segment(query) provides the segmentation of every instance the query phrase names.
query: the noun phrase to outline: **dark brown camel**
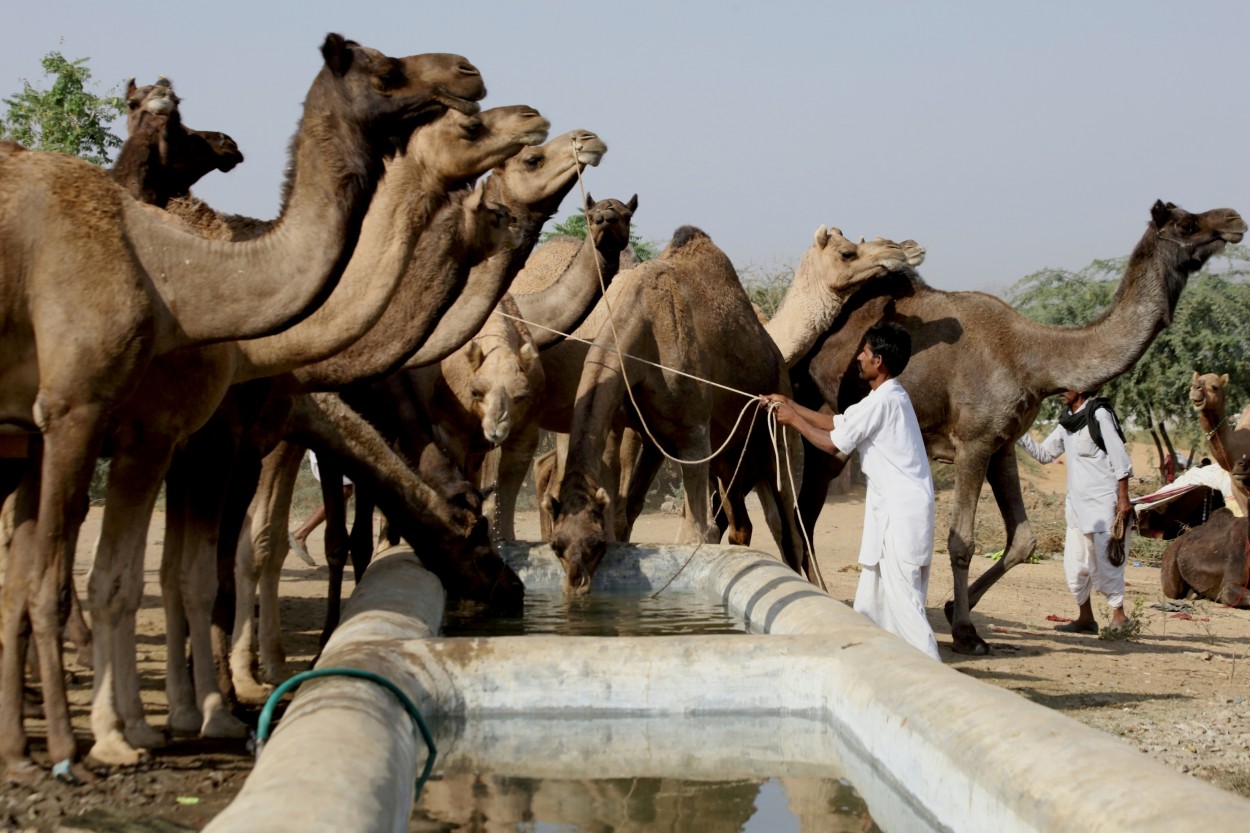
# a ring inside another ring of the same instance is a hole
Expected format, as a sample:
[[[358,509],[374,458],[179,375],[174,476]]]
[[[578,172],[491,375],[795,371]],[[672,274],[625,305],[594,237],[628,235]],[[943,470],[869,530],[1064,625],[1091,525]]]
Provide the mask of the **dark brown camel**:
[[[1250,608],[1250,526],[1245,517],[1236,518],[1228,508],[1215,511],[1204,524],[1190,529],[1173,540],[1164,552],[1160,575],[1161,589],[1165,596],[1174,599],[1184,599],[1191,591],[1202,597],[1230,607]],[[1234,465],[1231,475],[1238,488],[1245,489],[1250,483],[1250,457],[1242,455]]]
[[[112,178],[138,200],[162,208],[173,198],[187,195],[193,185],[210,171],[228,172],[245,160],[231,136],[223,133],[192,130],[183,124],[179,107],[180,101],[168,79],[161,78],[154,84],[136,88],[133,78],[129,81],[126,99],[128,110],[128,139],[121,149],[117,160],[110,172]]]
[[[918,278],[888,277],[864,290],[848,303],[826,336],[791,372],[802,402],[815,408],[827,402],[841,411],[867,394],[863,384],[851,370],[866,329],[883,318],[900,322],[912,333],[914,356],[900,380],[913,401],[931,459],[955,464],[955,495],[948,545],[954,576],[954,600],[946,606],[956,653],[983,654],[989,650],[971,622],[970,609],[1005,572],[1029,557],[1037,545],[1024,509],[1013,442],[1032,425],[1043,399],[1066,389],[1094,390],[1130,368],[1170,320],[1186,280],[1227,244],[1239,242],[1248,226],[1232,209],[1215,209],[1197,215],[1160,200],[1153,205],[1147,230],[1134,249],[1110,309],[1088,327],[1048,327],[1029,320],[996,297],[976,292],[945,292],[931,288]],[[1008,533],[1004,557],[968,587],[968,570],[973,549],[974,516],[982,483],[988,478]],[[807,453],[799,509],[810,531],[817,520],[830,479],[840,471],[845,462]]]

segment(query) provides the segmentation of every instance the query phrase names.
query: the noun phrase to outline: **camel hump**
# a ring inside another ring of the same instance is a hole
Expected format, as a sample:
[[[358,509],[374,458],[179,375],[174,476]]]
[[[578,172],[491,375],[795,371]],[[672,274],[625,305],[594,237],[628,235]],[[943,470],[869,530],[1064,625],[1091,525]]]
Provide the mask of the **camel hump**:
[[[0,159],[4,159],[17,153],[26,151],[26,148],[16,142],[7,140],[0,140]]]
[[[689,225],[683,225],[676,230],[667,248],[668,252],[676,252],[694,243],[702,241],[711,241],[707,234],[697,227]]]

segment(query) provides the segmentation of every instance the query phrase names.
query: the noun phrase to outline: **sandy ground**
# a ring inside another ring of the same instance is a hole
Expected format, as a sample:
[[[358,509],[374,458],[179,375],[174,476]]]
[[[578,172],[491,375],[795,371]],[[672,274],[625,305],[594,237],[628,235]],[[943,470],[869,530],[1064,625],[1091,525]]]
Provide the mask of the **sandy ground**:
[[[1143,621],[1140,635],[1127,642],[1055,633],[1053,617],[1074,617],[1076,608],[1065,586],[1060,559],[1050,557],[1060,546],[1064,468],[1059,464],[1025,473],[1026,497],[1042,542],[1043,561],[1018,567],[988,593],[974,614],[975,625],[995,650],[986,658],[953,655],[941,605],[951,598],[951,574],[943,546],[950,493],[938,493],[938,548],[927,602],[943,660],[965,674],[1012,691],[1114,735],[1175,769],[1250,797],[1250,612],[1192,600],[1188,611],[1160,610],[1159,572],[1138,552],[1127,569],[1127,605]],[[48,780],[37,788],[0,786],[0,829],[180,830],[201,828],[237,792],[251,765],[244,741],[207,742],[176,737],[168,748],[156,751],[150,763],[122,770],[94,769],[100,780],[88,787],[69,787]],[[850,602],[859,575],[855,565],[863,507],[862,491],[831,498],[820,519],[815,541],[820,566],[832,596]],[[143,688],[152,724],[161,726],[165,721],[163,621],[157,580],[164,517],[158,515],[152,526],[145,568],[147,583],[138,634]],[[283,612],[291,668],[302,669],[312,657],[323,611],[325,567],[309,568],[291,556],[283,575]],[[88,718],[91,672],[70,661],[73,718],[84,752],[90,745]],[[672,543],[681,519],[669,513],[644,514],[636,528],[635,541]],[[978,543],[986,550],[1003,545],[987,488],[978,512]],[[102,511],[93,508],[82,534],[76,576],[83,590]],[[44,763],[42,721],[27,719],[35,758]],[[524,512],[517,520],[520,537],[537,540],[537,516]],[[777,554],[761,518],[756,517],[756,547]],[[1150,471],[1144,448],[1135,450],[1138,472]],[[318,564],[325,563],[318,534],[309,546]],[[991,566],[990,558],[976,557],[973,575]],[[240,715],[254,723],[256,708],[243,708]],[[1108,611],[1096,601],[1095,610],[1105,623]]]

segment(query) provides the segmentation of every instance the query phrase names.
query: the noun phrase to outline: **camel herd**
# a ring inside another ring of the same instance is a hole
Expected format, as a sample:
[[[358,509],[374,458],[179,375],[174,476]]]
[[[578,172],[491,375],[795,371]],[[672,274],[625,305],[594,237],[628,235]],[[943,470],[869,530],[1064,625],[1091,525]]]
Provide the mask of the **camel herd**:
[[[373,510],[384,512],[388,537],[409,541],[451,594],[505,609],[519,604],[524,590],[491,541],[513,537],[516,498],[543,429],[563,435],[539,485],[552,545],[565,569],[567,593],[586,593],[608,541],[627,540],[648,487],[665,456],[682,460],[685,543],[751,540],[744,497],[755,489],[786,563],[818,582],[807,540],[839,461],[819,457],[750,414],[754,395],[789,390],[812,407],[842,408],[866,394],[851,364],[865,329],[886,317],[911,330],[916,354],[901,380],[916,407],[931,456],[956,466],[956,508],[949,539],[956,595],[948,610],[956,651],[985,652],[969,611],[1001,574],[1030,555],[1036,543],[1025,516],[1012,444],[1031,425],[1043,398],[1066,388],[1093,389],[1130,368],[1169,321],[1187,277],[1247,229],[1237,212],[1222,208],[1198,214],[1157,202],[1109,311],[1086,328],[1035,325],[992,296],[930,288],[916,273],[925,251],[912,241],[853,241],[821,225],[777,316],[763,324],[728,257],[699,228],[682,226],[657,258],[639,264],[627,246],[638,199],[584,200],[587,238],[538,244],[541,229],[608,147],[592,132],[576,129],[548,141],[549,122],[527,105],[480,109],[486,89],[478,70],[460,55],[432,54],[393,58],[331,33],[294,142],[280,216],[268,222],[217,213],[188,192],[197,179],[244,161],[229,135],[189,129],[169,81],[128,89],[128,137],[113,170],[0,142],[0,498],[6,499],[8,563],[0,596],[0,754],[9,778],[42,777],[27,751],[22,688],[32,659],[42,686],[50,757],[62,779],[85,778],[70,725],[62,665],[64,635],[91,651],[93,759],[131,765],[167,740],[140,702],[135,639],[146,534],[159,488],[166,485],[167,515],[160,579],[166,620],[168,731],[241,738],[248,730],[230,711],[233,699],[255,701],[286,677],[277,600],[294,480],[305,448],[318,452],[327,507],[326,549],[330,572],[325,634],[336,625],[346,561],[361,575],[374,548]],[[94,462],[111,457],[103,525],[88,583],[86,629],[71,579],[72,561]],[[1007,526],[1006,557],[968,587],[974,507],[988,478]],[[344,474],[357,483],[356,518],[349,534],[339,483]]]

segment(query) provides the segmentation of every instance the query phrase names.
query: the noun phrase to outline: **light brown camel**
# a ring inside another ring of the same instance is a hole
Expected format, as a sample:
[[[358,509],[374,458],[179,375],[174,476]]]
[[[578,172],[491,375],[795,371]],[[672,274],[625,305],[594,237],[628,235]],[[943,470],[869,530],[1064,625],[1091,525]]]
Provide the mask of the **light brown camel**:
[[[128,137],[133,140],[124,144],[110,172],[112,178],[137,200],[163,209],[171,198],[185,196],[196,182],[210,171],[229,172],[245,159],[233,139],[225,133],[192,130],[182,123],[178,99],[169,80],[161,77],[155,84],[137,88],[132,77],[128,84],[126,99],[128,110]]]
[[[539,353],[527,327],[517,321],[519,310],[506,294],[497,311],[477,335],[463,347],[435,366],[408,371],[422,407],[434,426],[434,438],[452,462],[460,468],[469,482],[481,488],[480,478],[483,459],[489,451],[507,439],[514,427],[525,423],[531,403],[542,395],[543,375]]]
[[[747,420],[735,423],[751,395],[790,389],[779,350],[761,326],[727,256],[700,230],[687,226],[678,229],[660,256],[617,278],[604,302],[620,315],[600,326],[579,383],[571,426],[566,470],[553,511],[555,518],[552,546],[565,571],[565,592],[584,595],[613,532],[609,509],[613,499],[600,484],[605,439],[625,397],[627,384],[631,389],[648,428],[669,454],[688,460],[702,460],[731,436],[737,439],[724,454],[731,461],[747,442],[772,448],[763,419],[749,433]],[[689,544],[710,540],[708,463],[682,465],[686,507],[681,539]],[[790,542],[782,551],[793,568],[802,571],[802,546],[796,546],[798,529],[791,514],[785,517]],[[776,489],[776,472],[769,452],[767,471],[740,472],[749,488],[762,479]],[[787,478],[775,498],[781,506],[793,505]],[[703,378],[742,392],[747,396],[702,383]],[[654,364],[620,358],[619,351]],[[619,479],[606,479],[614,488]]]
[[[90,587],[100,593],[98,620],[119,629],[132,623],[141,580],[120,553],[141,543],[151,502],[176,445],[200,428],[216,408],[231,383],[266,369],[271,372],[297,362],[299,354],[315,357],[366,332],[383,311],[405,272],[414,237],[421,233],[432,210],[456,182],[474,176],[530,141],[541,140],[547,122],[528,107],[515,107],[439,122],[414,133],[407,154],[392,162],[367,217],[361,241],[338,288],[314,315],[282,334],[243,343],[217,345],[158,358],[141,391],[119,414],[105,523],[109,535],[98,556]],[[210,615],[215,595],[215,545],[195,546],[203,537],[179,529],[169,533],[161,576],[172,659],[167,668],[171,729],[198,732],[206,736],[234,736],[247,729],[227,712],[210,662],[197,663],[194,685],[189,684],[184,663],[177,661],[189,630],[195,656],[211,656]],[[162,739],[145,722],[133,671],[133,638],[128,630],[112,644],[110,665],[118,668],[111,690],[102,674],[92,709],[97,740],[92,757],[113,762],[126,762]],[[465,200],[473,215],[486,218],[494,246],[513,243],[506,217],[485,203],[480,190]],[[197,379],[194,395],[183,390],[180,379]],[[187,516],[171,506],[171,527]]]
[[[407,443],[416,433],[400,422],[387,400],[360,401],[362,383],[391,374],[426,344],[436,321],[446,343],[463,344],[481,325],[480,309],[490,297],[500,297],[522,266],[543,225],[575,185],[580,168],[598,164],[608,147],[592,132],[577,129],[552,140],[542,147],[527,149],[497,168],[486,181],[487,191],[521,219],[522,242],[516,249],[490,258],[478,265],[464,253],[435,247],[448,236],[424,235],[413,258],[432,272],[423,282],[426,286],[447,284],[449,279],[434,272],[452,271],[451,285],[464,286],[463,292],[428,313],[426,305],[432,293],[427,290],[393,302],[379,324],[361,341],[331,359],[295,372],[298,384],[309,389],[333,389],[354,385],[358,397],[354,402],[385,435]],[[259,667],[262,678],[275,683],[285,678],[280,631],[276,628],[277,574],[286,555],[289,502],[275,496],[287,493],[298,471],[299,455],[292,453],[266,460],[261,480],[266,490],[256,494],[249,522],[252,540],[236,573],[238,610],[251,610],[260,581]],[[448,470],[449,463],[437,450],[415,441],[403,451],[439,489],[442,499],[467,511],[481,512],[475,488]],[[252,661],[257,652],[254,628],[239,616],[230,665],[239,690],[262,691],[252,676]],[[332,570],[332,585],[345,567],[346,532],[333,519],[344,517],[333,496],[327,496],[327,551]],[[365,524],[353,531],[353,560],[362,571],[373,539]],[[371,510],[367,490],[356,490],[357,517],[366,517]],[[223,540],[229,540],[229,524],[223,524]],[[335,474],[325,473],[325,482],[334,482]],[[427,257],[420,253],[427,245],[432,248]],[[454,327],[441,327],[451,318]]]
[[[820,226],[813,235],[813,244],[803,256],[781,308],[765,329],[785,354],[796,352],[804,341],[809,346],[815,326],[824,329],[849,294],[864,282],[892,271],[909,268],[923,260],[924,250],[912,241],[899,244],[880,238],[855,245],[837,230]],[[541,427],[559,434],[568,433],[576,392],[588,346],[573,340],[544,352],[544,369],[548,380],[539,415]],[[626,510],[615,513],[617,540],[629,540],[631,526],[641,511],[645,495],[664,458],[653,445],[641,443],[627,427],[609,441],[622,450],[622,477],[616,497]],[[534,448],[515,448],[510,442],[503,447],[498,492],[501,502],[500,525],[504,537],[512,537],[512,511],[502,510],[515,505],[515,495],[526,473]],[[550,506],[562,479],[566,442],[559,443],[554,473],[543,472],[548,488],[539,492],[544,537],[550,537]],[[577,333],[580,338],[593,339],[606,317],[606,307],[601,307]],[[742,528],[736,531],[735,541],[750,541],[744,507],[734,515]],[[773,531],[780,541],[781,528],[774,524]]]
[[[116,482],[111,482],[104,526],[110,533],[97,559],[92,584],[101,594],[102,613],[96,617],[114,628],[120,619],[132,620],[138,592],[118,571],[134,575],[121,551],[141,544],[151,503],[174,449],[212,414],[231,383],[297,366],[301,357],[313,360],[342,347],[369,330],[386,308],[405,273],[415,241],[450,190],[545,134],[547,122],[529,107],[496,108],[477,116],[455,113],[413,133],[406,153],[387,163],[387,170],[363,225],[362,237],[340,283],[325,304],[304,321],[282,333],[248,342],[219,344],[159,357],[136,395],[122,407],[114,437]],[[122,670],[115,678],[117,705],[103,684],[110,676],[101,674],[92,715],[98,741],[92,756],[110,762],[126,762],[161,739],[159,734],[147,727],[134,683],[132,639],[126,638],[113,645],[114,660]],[[213,587],[202,578],[212,572],[213,546],[198,550],[206,564],[169,546],[162,573],[170,640],[181,652],[181,632],[190,626],[193,642],[210,655],[208,612],[213,602]],[[246,729],[226,712],[209,663],[200,663],[194,687],[186,683],[185,663],[170,663],[171,727],[179,731],[197,730],[208,736],[236,735]],[[176,532],[166,538],[193,543],[196,539]],[[197,380],[193,390],[185,390],[187,378]],[[480,192],[473,197],[475,207],[483,202]],[[490,219],[497,222],[500,216],[491,209]]]
[[[1217,209],[1196,215],[1162,201],[1154,203],[1146,232],[1133,251],[1111,307],[1096,321],[1084,327],[1048,327],[1028,320],[998,298],[978,292],[945,292],[928,287],[918,278],[880,281],[850,301],[827,335],[792,372],[802,400],[811,407],[827,402],[843,410],[866,393],[856,373],[849,371],[867,328],[884,317],[902,323],[913,336],[913,356],[900,381],[911,396],[931,458],[955,464],[955,491],[948,547],[954,574],[954,601],[946,606],[956,653],[984,654],[989,650],[971,622],[970,610],[985,591],[1008,570],[1027,559],[1037,545],[1021,497],[1014,442],[1033,423],[1043,398],[1066,389],[1094,390],[1130,368],[1169,322],[1187,278],[1227,244],[1241,241],[1247,223],[1232,209]],[[974,517],[981,485],[988,478],[1008,533],[1004,556],[969,587],[968,570],[973,548]],[[818,517],[830,476],[839,470],[842,462],[807,455],[800,508],[809,529]]]
[[[1229,379],[1228,374],[1199,374],[1195,371],[1191,380],[1190,400],[1198,414],[1199,424],[1209,444],[1213,460],[1231,474],[1238,460],[1250,453],[1250,409],[1244,409],[1235,425],[1230,426],[1227,419],[1226,390]],[[1233,493],[1245,516],[1247,508],[1247,494],[1235,477]]]
[[[84,512],[86,488],[110,410],[131,391],[152,358],[177,348],[274,332],[308,311],[337,279],[357,238],[364,212],[393,141],[450,106],[472,110],[485,91],[477,71],[461,57],[444,55],[393,59],[331,34],[321,49],[325,64],[310,89],[293,155],[292,174],[280,226],[267,238],[244,244],[221,244],[188,234],[129,197],[101,170],[63,154],[29,152],[9,143],[0,147],[0,176],[6,181],[0,249],[43,254],[5,262],[0,272],[0,358],[0,421],[42,432],[41,478],[27,481],[39,498],[17,502],[35,514],[17,519],[19,530],[37,523],[37,532],[16,536],[2,598],[5,650],[0,680],[0,751],[9,777],[28,779],[40,773],[27,755],[20,707],[25,615],[29,616],[39,655],[51,757],[60,772],[70,767],[77,754],[65,697],[58,627],[60,589],[67,585],[76,533]],[[68,327],[79,337],[64,339]]]

